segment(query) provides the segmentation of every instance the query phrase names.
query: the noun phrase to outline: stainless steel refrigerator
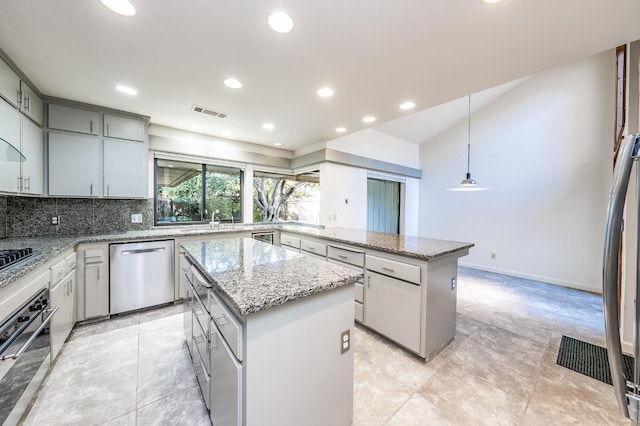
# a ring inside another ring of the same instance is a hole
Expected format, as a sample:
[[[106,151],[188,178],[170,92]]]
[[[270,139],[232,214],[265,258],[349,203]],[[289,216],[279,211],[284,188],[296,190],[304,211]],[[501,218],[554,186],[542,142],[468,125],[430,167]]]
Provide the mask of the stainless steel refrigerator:
[[[624,371],[624,364],[620,333],[620,297],[618,283],[620,273],[619,264],[621,254],[620,249],[623,230],[623,218],[625,201],[631,176],[633,162],[639,159],[640,139],[640,134],[627,136],[622,143],[618,152],[609,199],[605,232],[605,238],[603,258],[603,306],[607,348],[613,386],[621,414],[638,424],[638,420],[640,404],[640,365],[639,361],[640,347],[640,310],[637,305],[637,298],[640,293],[640,238],[636,238],[635,291],[634,327],[633,331],[634,369],[633,377],[626,377]],[[640,167],[636,167],[636,188],[638,192],[637,201],[640,203]],[[640,232],[640,218],[634,218],[639,224],[638,228]],[[639,217],[640,215],[640,204],[637,209]]]

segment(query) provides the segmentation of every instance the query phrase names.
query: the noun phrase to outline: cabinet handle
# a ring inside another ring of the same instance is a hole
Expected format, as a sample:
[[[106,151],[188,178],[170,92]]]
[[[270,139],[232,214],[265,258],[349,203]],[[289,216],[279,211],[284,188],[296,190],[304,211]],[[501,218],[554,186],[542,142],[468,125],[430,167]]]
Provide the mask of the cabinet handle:
[[[209,332],[209,338],[210,344],[208,347],[209,352],[217,347],[217,336],[215,332],[213,331],[211,332]],[[214,342],[215,340],[215,344]]]
[[[315,248],[313,247],[309,247],[311,246],[307,247],[308,250],[315,251]]]
[[[386,267],[382,266],[384,267],[381,267],[382,270],[392,273],[394,273],[394,269]]]
[[[220,320],[221,318],[226,320],[226,318],[224,314],[223,314],[218,317],[213,317],[215,324],[219,327],[225,326],[225,325],[229,324],[229,323],[228,319],[226,322],[221,323],[217,320]]]
[[[93,196],[93,183],[91,183],[90,186],[90,196]]]
[[[17,191],[20,192],[22,188],[22,184],[21,184],[22,179],[23,178],[19,177],[17,179]]]
[[[70,280],[69,282],[70,294],[74,293],[73,292],[73,280]]]
[[[371,277],[369,274],[367,277],[367,287],[370,288],[371,286],[370,282],[371,278]]]
[[[100,279],[100,272],[101,268],[96,268],[96,280],[99,281]]]
[[[93,133],[93,122],[94,121],[90,120],[90,133]]]
[[[107,136],[111,135],[109,133],[109,125],[107,122],[106,127],[106,132]]]
[[[22,93],[19,89],[17,92],[17,104],[19,108],[21,108],[22,102]]]
[[[25,180],[26,184],[26,188],[25,189],[26,191],[30,191],[30,177],[27,177]]]
[[[109,196],[109,191],[110,193],[109,189],[110,189],[108,184],[107,187],[107,196]]]
[[[24,108],[26,111],[30,111],[30,97],[26,96],[24,98]]]
[[[347,259],[348,257],[344,255],[338,255],[339,258],[343,259]]]

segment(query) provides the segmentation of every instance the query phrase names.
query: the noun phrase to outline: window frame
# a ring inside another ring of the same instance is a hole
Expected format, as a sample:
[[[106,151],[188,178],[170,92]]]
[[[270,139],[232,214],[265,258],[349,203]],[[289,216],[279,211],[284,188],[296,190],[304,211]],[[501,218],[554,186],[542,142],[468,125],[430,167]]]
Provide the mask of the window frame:
[[[244,187],[245,171],[242,167],[211,161],[208,162],[203,159],[196,160],[194,159],[178,159],[158,157],[154,157],[153,177],[154,185],[153,191],[154,195],[154,226],[160,227],[171,226],[189,226],[209,224],[212,219],[205,214],[207,198],[207,191],[206,182],[207,166],[227,168],[230,169],[237,169],[239,173],[239,215],[240,219],[236,222],[241,222],[244,215]],[[158,222],[159,217],[158,212],[158,161],[176,161],[200,166],[200,173],[202,184],[200,201],[201,221],[167,222]],[[237,221],[231,219],[217,219],[222,223],[233,223]]]

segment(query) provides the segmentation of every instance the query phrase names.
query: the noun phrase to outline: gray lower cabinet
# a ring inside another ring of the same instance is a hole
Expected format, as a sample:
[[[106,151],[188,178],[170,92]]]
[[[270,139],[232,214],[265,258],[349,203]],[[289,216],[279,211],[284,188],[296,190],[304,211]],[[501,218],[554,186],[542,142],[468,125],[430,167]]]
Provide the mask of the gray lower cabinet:
[[[421,310],[422,302],[420,286],[415,284],[367,271],[364,288],[366,303],[366,309],[364,313],[364,324],[400,344],[415,352],[420,353]]]
[[[211,381],[210,388],[211,406],[210,416],[213,425],[240,425],[242,417],[242,364],[238,362],[232,351],[230,349],[219,330],[215,325],[211,324],[212,333],[211,336]]]
[[[109,315],[109,278],[108,255],[108,244],[80,244],[77,250],[77,274],[78,282],[76,296],[77,321],[83,321],[89,319],[101,317]]]

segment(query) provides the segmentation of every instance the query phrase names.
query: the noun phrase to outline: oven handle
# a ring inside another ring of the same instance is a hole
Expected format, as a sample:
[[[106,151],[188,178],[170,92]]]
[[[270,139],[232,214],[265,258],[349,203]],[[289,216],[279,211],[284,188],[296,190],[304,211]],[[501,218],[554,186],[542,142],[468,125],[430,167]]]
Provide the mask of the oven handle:
[[[48,324],[56,312],[58,311],[59,307],[54,307],[56,308],[46,310],[45,312],[52,312],[43,322],[23,345],[15,354],[11,355],[6,355],[2,356],[2,361],[8,358],[16,359],[24,353],[36,338]]]

